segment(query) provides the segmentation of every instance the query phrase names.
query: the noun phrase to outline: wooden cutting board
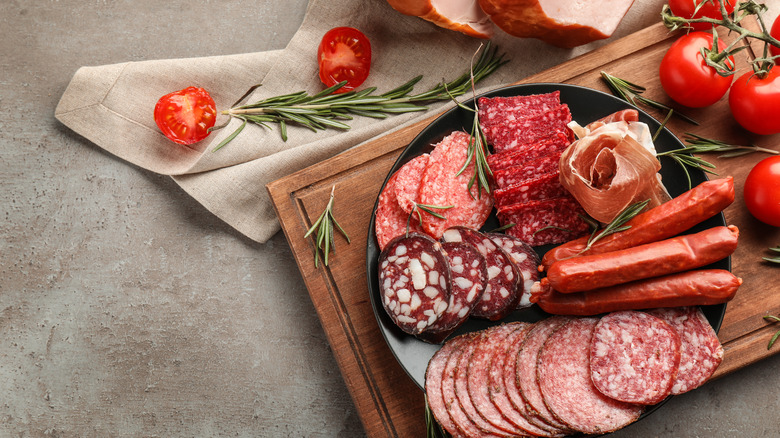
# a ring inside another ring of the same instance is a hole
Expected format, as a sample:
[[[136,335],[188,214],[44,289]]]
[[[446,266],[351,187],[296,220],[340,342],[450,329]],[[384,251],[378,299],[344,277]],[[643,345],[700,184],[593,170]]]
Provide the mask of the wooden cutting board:
[[[405,147],[435,116],[371,141],[311,167],[273,182],[267,186],[281,223],[344,378],[368,435],[374,437],[397,437],[424,436],[424,394],[404,372],[382,337],[369,298],[366,274],[366,245],[372,209],[388,172]],[[780,268],[763,262],[760,257],[770,255],[767,247],[780,245],[780,230],[758,222],[747,212],[741,194],[746,173],[766,154],[754,154],[727,159],[708,154],[701,157],[716,165],[719,176],[734,176],[737,199],[724,213],[728,224],[737,225],[741,231],[739,247],[732,258],[732,271],[744,281],[735,299],[729,303],[719,335],[725,349],[725,359],[715,375],[720,377],[780,351],[780,346],[767,351],[767,343],[778,327],[764,322],[762,315],[780,313]],[[580,57],[523,80],[518,83],[547,82],[570,83],[609,92],[599,75],[602,71],[647,87],[646,97],[669,104],[657,78],[658,65],[667,48],[676,37],[659,23]],[[778,135],[764,138],[749,135],[732,120],[725,100],[712,107],[685,112],[701,123],[698,127],[673,119],[667,126],[678,136],[688,132],[739,144],[750,144],[777,149]],[[333,185],[337,187],[333,213],[351,238],[350,245],[338,234],[328,267],[314,267],[313,242],[302,237],[326,206]],[[650,112],[661,121],[664,114]]]

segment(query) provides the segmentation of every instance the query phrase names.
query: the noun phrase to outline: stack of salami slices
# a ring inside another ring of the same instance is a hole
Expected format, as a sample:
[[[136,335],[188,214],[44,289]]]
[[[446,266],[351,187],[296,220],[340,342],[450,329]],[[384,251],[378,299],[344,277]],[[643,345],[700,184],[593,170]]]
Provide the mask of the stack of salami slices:
[[[701,385],[709,379],[722,361],[723,349],[714,331],[698,307],[678,307],[647,311],[624,311],[586,318],[555,316],[535,323],[513,322],[458,336],[450,340],[431,358],[426,371],[425,389],[429,406],[438,423],[454,437],[514,437],[523,436],[556,437],[574,434],[602,434],[617,430],[637,420],[648,405],[656,404],[670,395],[683,393]]]
[[[573,140],[573,134],[567,125],[572,119],[568,106],[560,102],[560,93],[556,91],[546,94],[505,97],[479,98],[478,103],[480,125],[487,141],[494,153],[487,158],[494,177],[494,196],[498,219],[502,225],[515,224],[505,232],[535,246],[565,242],[585,234],[589,226],[577,215],[585,211],[559,182],[559,163],[561,155]]]

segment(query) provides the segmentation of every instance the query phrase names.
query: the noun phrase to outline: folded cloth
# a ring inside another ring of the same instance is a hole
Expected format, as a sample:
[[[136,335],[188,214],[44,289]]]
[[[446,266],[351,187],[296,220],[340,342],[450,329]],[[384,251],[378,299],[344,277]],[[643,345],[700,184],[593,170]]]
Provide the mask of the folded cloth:
[[[371,40],[373,56],[370,76],[362,87],[377,86],[377,93],[388,91],[418,75],[423,75],[414,92],[426,91],[443,80],[451,80],[468,70],[472,57],[483,41],[437,27],[421,19],[396,13],[384,0],[312,0],[300,28],[284,50],[198,58],[147,61],[81,68],[74,74],[55,111],[56,118],[79,134],[118,157],[150,171],[171,176],[181,187],[214,214],[252,240],[265,243],[280,228],[265,186],[270,182],[381,135],[412,123],[430,114],[412,113],[394,115],[385,119],[355,118],[347,131],[332,129],[315,132],[303,127],[288,126],[288,141],[283,141],[277,127],[266,128],[250,125],[223,149],[212,150],[241,124],[239,120],[230,120],[228,126],[211,134],[208,138],[190,147],[177,146],[162,135],[153,120],[153,109],[160,96],[192,85],[208,89],[219,110],[227,109],[254,84],[263,83],[245,101],[250,102],[298,91],[306,91],[313,94],[323,89],[317,74],[316,49],[323,34],[335,26],[350,26],[360,29]],[[516,81],[601,45],[597,42],[571,50],[559,49],[531,39],[520,39],[498,32],[493,39],[511,62],[480,84],[479,92]],[[634,7],[613,38],[632,32],[655,22],[663,2],[654,0]],[[441,110],[454,104],[444,101],[430,106],[431,111]],[[225,123],[228,116],[218,116],[217,125]],[[528,53],[535,53],[530,62]]]

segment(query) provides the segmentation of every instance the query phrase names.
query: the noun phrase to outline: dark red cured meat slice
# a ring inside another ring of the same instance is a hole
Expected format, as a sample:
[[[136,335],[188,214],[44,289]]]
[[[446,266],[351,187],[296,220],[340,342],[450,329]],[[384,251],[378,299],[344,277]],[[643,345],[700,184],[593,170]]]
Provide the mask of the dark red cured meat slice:
[[[650,405],[658,403],[669,395],[680,363],[680,338],[671,325],[661,319],[644,312],[634,311],[621,311],[608,314],[601,318],[596,326],[591,343],[590,358],[591,379],[595,387],[604,395],[623,402]]]
[[[454,338],[453,340],[443,345],[434,355],[430,360],[427,367],[425,377],[425,390],[428,404],[433,415],[436,420],[453,438],[465,436],[459,428],[455,424],[447,410],[447,405],[443,396],[442,387],[445,369],[448,361],[452,354],[454,354],[466,340],[466,338]]]
[[[535,142],[549,136],[556,131],[565,132],[569,129],[567,125],[571,120],[571,114],[567,104],[563,104],[558,107],[544,113],[535,115],[521,120],[512,125],[511,128],[505,126],[501,126],[494,131],[490,131],[484,132],[488,144],[492,145],[494,152],[499,153],[508,150],[514,149],[522,145]]]
[[[456,347],[448,357],[442,376],[441,389],[443,401],[450,418],[459,431],[464,435],[468,437],[496,437],[497,435],[488,433],[480,429],[469,417],[463,408],[457,396],[456,389],[456,383],[458,367],[461,357],[464,353],[466,344],[467,345],[480,335],[476,333],[468,333],[449,340],[448,343],[455,343]]]
[[[419,337],[428,342],[437,343],[441,342],[467,320],[473,308],[479,301],[487,283],[487,267],[485,258],[473,245],[463,242],[442,242],[442,248],[449,262],[451,280],[450,296],[447,308],[434,324],[428,327]]]
[[[523,286],[523,291],[517,307],[522,308],[529,307],[532,303],[530,302],[531,288],[534,282],[539,281],[540,277],[538,267],[541,262],[540,257],[532,247],[523,241],[515,237],[498,233],[487,233],[488,237],[508,254],[511,260],[515,265],[522,276]]]
[[[527,180],[551,173],[558,173],[561,152],[544,156],[526,163],[516,166],[496,171],[494,171],[494,177],[496,188],[507,188],[521,183]]]
[[[515,358],[515,380],[517,391],[510,390],[508,394],[512,403],[519,409],[524,405],[531,414],[530,420],[537,420],[535,424],[540,427],[549,429],[553,432],[568,431],[568,427],[556,419],[546,406],[537,381],[537,367],[539,355],[542,347],[549,336],[562,325],[569,321],[570,317],[554,316],[535,323],[523,341],[522,345],[518,348]],[[510,349],[509,355],[514,354]]]
[[[485,235],[475,230],[463,227],[453,227],[443,233],[443,242],[466,242],[475,246],[485,258],[487,265],[488,281],[479,303],[472,310],[471,316],[497,321],[507,316],[516,308],[521,296],[522,278],[507,254]]]
[[[382,303],[387,313],[398,327],[405,332],[415,335],[423,331],[440,317],[446,309],[450,292],[450,277],[448,264],[440,243],[423,234],[412,234],[393,239],[381,253],[378,261],[379,271],[379,284],[381,291]]]
[[[510,205],[505,207],[501,207],[497,212],[497,216],[501,225],[516,224],[506,230],[506,234],[519,238],[532,246],[561,243],[568,241],[586,234],[589,230],[589,225],[578,215],[584,215],[585,213],[581,206],[570,196]]]
[[[509,391],[515,391],[519,399],[515,376],[515,357],[526,335],[533,325],[525,322],[514,322],[506,325],[513,329],[504,337],[499,339],[504,346],[493,357],[489,366],[489,392],[491,401],[506,419],[523,431],[523,433],[533,436],[562,436],[561,431],[555,431],[548,427],[541,427],[531,420],[531,415],[523,402],[516,407],[509,398]]]
[[[464,344],[462,348],[462,352],[458,360],[455,377],[455,393],[460,406],[467,416],[482,432],[499,436],[512,436],[509,432],[497,427],[482,417],[479,413],[468,391],[469,383],[469,364],[472,360],[473,354],[478,344],[482,338],[482,332],[477,332],[474,338],[469,342]]]
[[[415,205],[419,200],[419,188],[422,177],[428,162],[429,154],[423,154],[414,158],[406,163],[397,171],[398,175],[396,182],[396,195],[399,206],[407,213],[411,213]]]
[[[493,204],[492,197],[483,191],[477,194],[478,189],[476,183],[472,188],[470,193],[468,187],[469,181],[474,173],[474,165],[472,161],[465,171],[457,175],[467,158],[467,149],[470,136],[462,131],[456,131],[443,139],[431,153],[428,164],[423,175],[419,191],[421,204],[443,207],[448,206],[454,207],[437,211],[447,219],[441,219],[426,213],[422,213],[423,221],[423,229],[430,235],[438,239],[447,228],[453,226],[464,226],[478,229],[484,224],[492,209]]]
[[[491,327],[481,332],[481,337],[475,341],[474,350],[468,362],[468,390],[469,396],[478,414],[489,423],[503,431],[515,435],[527,435],[528,431],[520,428],[514,423],[510,422],[491,400],[491,365],[495,357],[502,354],[503,350],[502,346],[509,334],[516,328],[515,324],[504,324]]]
[[[642,406],[623,403],[605,396],[596,389],[591,381],[590,368],[590,343],[598,318],[577,318],[569,321],[556,330],[545,342],[540,353],[537,371],[537,378],[545,404],[557,419],[574,430],[587,434],[602,434],[617,430],[637,420],[643,410]]]
[[[560,91],[555,91],[550,93],[532,95],[514,96],[506,97],[480,98],[478,101],[478,112],[480,123],[483,127],[513,123],[520,119],[548,111],[557,107],[560,105]]]
[[[691,390],[700,386],[710,378],[723,360],[724,350],[715,332],[699,307],[693,306],[683,307],[655,309],[648,312],[666,321],[677,331],[681,341],[681,357],[677,375],[672,387],[671,393],[677,395]]]
[[[538,201],[570,196],[569,192],[564,188],[559,179],[559,172],[551,173],[527,180],[506,188],[496,189],[494,192],[495,205],[500,208],[514,204],[520,204],[532,201]]]
[[[394,238],[405,234],[407,230],[408,214],[397,204],[395,191],[397,174],[394,174],[388,181],[379,197],[375,219],[375,232],[379,249],[383,250],[390,241]],[[422,232],[419,222],[409,221],[409,228],[410,232]]]
[[[544,156],[561,152],[571,144],[572,140],[570,136],[562,132],[558,131],[553,133],[549,136],[536,142],[520,146],[514,149],[495,154],[488,155],[486,159],[492,171],[496,171],[515,166],[521,165]]]

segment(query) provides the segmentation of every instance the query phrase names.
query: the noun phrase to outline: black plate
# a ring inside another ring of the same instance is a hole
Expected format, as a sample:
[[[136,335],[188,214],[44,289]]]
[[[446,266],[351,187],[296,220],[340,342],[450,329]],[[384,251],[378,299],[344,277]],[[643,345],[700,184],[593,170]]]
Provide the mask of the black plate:
[[[375,205],[368,236],[367,249],[367,270],[370,299],[381,331],[389,347],[402,367],[420,388],[424,388],[424,376],[429,359],[441,346],[429,344],[403,332],[393,323],[382,306],[378,281],[377,262],[380,252],[377,245],[374,226],[376,209]],[[513,86],[492,91],[477,97],[513,96],[546,93],[559,90],[561,101],[569,106],[574,120],[583,125],[619,110],[631,108],[637,108],[611,95],[592,89],[566,84],[539,83]],[[438,118],[423,130],[407,147],[400,156],[385,180],[410,159],[431,150],[433,145],[456,129],[470,132],[473,120],[473,112],[455,106]],[[675,163],[662,156],[662,180],[670,195],[675,197],[688,190],[688,182],[682,169]],[[500,322],[519,321],[534,322],[549,316],[536,305],[515,312]],[[685,146],[665,127],[655,141],[657,152],[680,148]],[[726,310],[726,304],[701,307],[704,313],[717,333]],[[452,335],[481,330],[500,323],[474,319],[470,319]],[[725,225],[724,215],[720,214],[692,228],[689,232],[697,232],[711,227]],[[640,121],[648,124],[652,133],[657,131],[660,123],[638,108]],[[705,172],[689,168],[693,187],[707,180]],[[708,267],[730,270],[730,257]],[[493,213],[482,230],[495,229],[499,224]],[[541,257],[550,247],[543,246],[536,248]],[[463,104],[473,108],[474,104],[473,98]]]

